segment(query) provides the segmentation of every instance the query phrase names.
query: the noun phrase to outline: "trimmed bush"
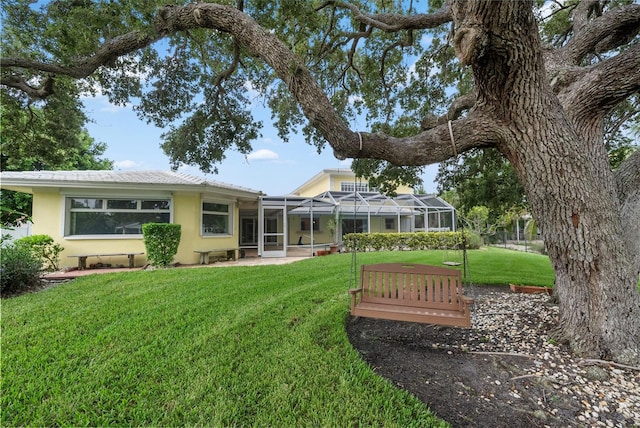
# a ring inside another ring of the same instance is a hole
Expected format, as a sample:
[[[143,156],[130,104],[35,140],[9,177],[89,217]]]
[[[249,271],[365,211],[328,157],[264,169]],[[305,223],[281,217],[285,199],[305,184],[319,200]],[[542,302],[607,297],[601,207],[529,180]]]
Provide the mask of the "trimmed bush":
[[[1,248],[0,279],[0,291],[2,294],[19,292],[27,289],[40,283],[40,272],[42,268],[42,262],[28,247],[11,244]]]
[[[170,265],[174,257],[177,253],[181,235],[181,227],[179,224],[157,223],[148,223],[142,225],[143,238],[147,254],[147,260],[152,266],[161,267],[165,267]]]
[[[59,270],[59,257],[64,248],[55,242],[51,236],[43,234],[27,236],[15,241],[15,245],[19,247],[23,247],[29,250],[33,255],[41,260],[43,269],[49,271],[55,271]]]

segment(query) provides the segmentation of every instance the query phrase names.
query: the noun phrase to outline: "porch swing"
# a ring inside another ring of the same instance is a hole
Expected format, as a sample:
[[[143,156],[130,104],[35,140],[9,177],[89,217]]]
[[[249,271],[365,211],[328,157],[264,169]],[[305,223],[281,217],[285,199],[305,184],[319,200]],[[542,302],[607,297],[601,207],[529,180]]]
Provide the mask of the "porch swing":
[[[352,251],[351,276],[349,281],[350,311],[352,316],[460,327],[471,327],[471,309],[474,299],[463,295],[462,272],[458,269],[414,263],[386,263],[361,265],[359,283],[357,279],[357,240]],[[467,278],[468,264],[466,252],[466,241],[463,234],[463,269]],[[356,201],[354,196],[354,225],[356,217]],[[359,132],[360,145],[362,149],[362,138]],[[357,187],[354,178],[354,189]],[[352,288],[358,283],[358,288]]]
[[[444,248],[443,259],[442,264],[450,267],[463,265],[459,260],[458,253],[460,249],[457,245],[451,248],[447,246]],[[452,258],[449,253],[450,249],[453,253]]]

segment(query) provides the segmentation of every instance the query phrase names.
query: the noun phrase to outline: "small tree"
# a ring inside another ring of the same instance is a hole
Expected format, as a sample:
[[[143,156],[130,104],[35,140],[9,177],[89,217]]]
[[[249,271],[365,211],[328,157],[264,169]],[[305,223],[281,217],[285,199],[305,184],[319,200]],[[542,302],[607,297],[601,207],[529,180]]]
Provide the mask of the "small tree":
[[[336,241],[335,231],[336,233],[337,224],[334,218],[332,216],[327,222],[326,229],[327,227],[327,232],[329,233],[331,241],[334,242]]]
[[[15,242],[16,246],[25,248],[33,254],[33,256],[41,260],[43,269],[49,271],[55,271],[59,270],[59,260],[60,254],[65,248],[55,242],[51,236],[43,234],[22,237]]]
[[[147,252],[147,259],[152,266],[161,267],[167,267],[172,261],[177,252],[181,235],[181,226],[178,224],[156,223],[148,223],[142,225],[142,229],[145,247]]]

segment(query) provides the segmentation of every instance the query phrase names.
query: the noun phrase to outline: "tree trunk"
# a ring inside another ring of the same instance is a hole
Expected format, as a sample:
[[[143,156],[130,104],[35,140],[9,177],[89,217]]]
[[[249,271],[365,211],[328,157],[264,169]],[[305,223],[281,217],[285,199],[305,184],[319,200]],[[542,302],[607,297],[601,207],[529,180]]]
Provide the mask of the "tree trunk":
[[[590,162],[580,150],[580,141],[573,137],[565,122],[559,121],[544,121],[528,124],[534,132],[531,139],[525,134],[518,135],[507,146],[519,145],[521,149],[512,151],[510,157],[523,183],[535,217],[540,225],[548,252],[556,273],[556,289],[560,304],[560,324],[575,353],[603,359],[612,359],[627,363],[637,363],[640,349],[640,295],[637,290],[637,275],[624,241],[618,203],[612,195],[616,195],[615,188],[592,172]]]
[[[535,218],[540,226],[556,275],[555,286],[560,303],[560,325],[573,350],[578,354],[595,358],[612,359],[625,363],[638,363],[640,359],[640,295],[637,288],[637,271],[633,265],[630,250],[625,243],[617,192],[611,172],[601,164],[606,157],[595,159],[591,142],[597,137],[597,127],[577,130],[548,83],[544,68],[537,28],[528,2],[479,2],[458,2],[453,9],[458,31],[455,39],[458,56],[473,67],[478,93],[477,108],[493,116],[496,122],[505,126],[498,147],[510,160],[523,184]]]

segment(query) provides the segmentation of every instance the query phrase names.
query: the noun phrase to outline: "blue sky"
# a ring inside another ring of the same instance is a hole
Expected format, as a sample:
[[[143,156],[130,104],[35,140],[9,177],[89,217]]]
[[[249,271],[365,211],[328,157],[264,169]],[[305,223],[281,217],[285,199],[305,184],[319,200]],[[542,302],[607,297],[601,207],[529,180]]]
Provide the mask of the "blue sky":
[[[350,168],[351,159],[340,161],[333,156],[331,149],[325,150],[319,155],[314,147],[306,144],[302,136],[293,136],[288,144],[279,139],[274,128],[270,126],[270,113],[265,109],[256,105],[256,117],[263,121],[262,137],[253,143],[253,151],[247,158],[236,152],[227,152],[227,158],[218,166],[219,174],[203,174],[195,167],[183,167],[179,171],[198,176],[205,176],[210,179],[262,191],[269,195],[286,195],[322,170],[329,168]],[[114,162],[114,170],[170,170],[169,160],[160,147],[162,130],[139,119],[130,107],[121,107],[110,104],[105,96],[83,99],[87,113],[93,122],[86,125],[89,133],[96,141],[106,143],[107,147],[104,156]],[[437,170],[437,164],[426,168],[423,177],[425,191],[436,192],[434,180]],[[352,129],[367,131],[364,123],[352,123]]]

